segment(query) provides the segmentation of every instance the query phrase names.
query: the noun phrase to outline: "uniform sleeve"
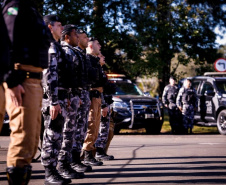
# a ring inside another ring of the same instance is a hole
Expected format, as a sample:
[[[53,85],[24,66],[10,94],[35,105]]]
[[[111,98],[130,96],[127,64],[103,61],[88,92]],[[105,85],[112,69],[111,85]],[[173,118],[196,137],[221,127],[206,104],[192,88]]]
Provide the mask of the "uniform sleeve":
[[[59,56],[58,56],[56,48],[54,44],[52,42],[51,45],[49,49],[49,56],[48,69],[47,69],[43,71],[43,75],[45,80],[45,85],[44,90],[47,95],[51,105],[56,105],[59,103],[58,100],[58,62]]]
[[[177,107],[182,107],[182,96],[184,89],[183,87],[181,88],[180,89],[176,99],[176,103]]]
[[[103,93],[101,93],[101,107],[102,109],[108,106],[107,102],[105,101]]]
[[[168,87],[167,85],[164,89],[162,97],[162,100],[163,104],[168,104],[167,96],[168,92]]]

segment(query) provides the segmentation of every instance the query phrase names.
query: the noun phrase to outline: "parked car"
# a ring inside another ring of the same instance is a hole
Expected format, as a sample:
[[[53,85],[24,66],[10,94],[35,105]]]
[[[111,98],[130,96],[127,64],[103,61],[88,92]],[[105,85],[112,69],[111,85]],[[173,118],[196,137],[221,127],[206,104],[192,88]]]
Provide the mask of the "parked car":
[[[117,134],[122,129],[133,129],[144,128],[146,129],[146,133],[151,134],[159,134],[161,130],[163,122],[163,107],[161,102],[157,99],[150,96],[145,95],[137,86],[137,85],[133,83],[123,75],[119,74],[108,74],[108,78],[111,82],[116,84],[116,92],[113,96],[114,102],[111,107],[112,111],[112,117],[115,124],[115,133]]]
[[[195,114],[194,121],[195,119],[195,124],[199,125],[208,126],[217,126],[218,130],[220,134],[226,135],[226,76],[225,78],[226,73],[211,73],[209,72],[204,74],[204,76],[188,77],[192,82],[192,86],[196,89],[198,98],[199,98],[198,103],[198,109],[196,113]]]

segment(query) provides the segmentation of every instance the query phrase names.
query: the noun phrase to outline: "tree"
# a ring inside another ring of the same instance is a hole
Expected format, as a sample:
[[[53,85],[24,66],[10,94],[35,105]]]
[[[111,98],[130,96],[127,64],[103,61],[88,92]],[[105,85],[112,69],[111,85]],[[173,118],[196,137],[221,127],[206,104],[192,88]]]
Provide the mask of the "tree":
[[[137,35],[138,40],[140,40],[144,50],[143,54],[145,55],[144,60],[148,64],[149,74],[156,72],[158,75],[160,84],[159,89],[160,96],[164,87],[168,81],[170,75],[174,75],[173,73],[175,70],[170,71],[172,58],[178,53],[178,61],[183,64],[186,65],[193,60],[198,65],[199,65],[206,61],[210,63],[214,61],[218,56],[215,44],[216,35],[213,30],[218,25],[223,25],[223,10],[220,8],[224,2],[220,0],[214,4],[204,1],[166,0],[134,0],[135,8],[131,18],[134,20],[134,29]],[[222,13],[216,14],[216,10]]]

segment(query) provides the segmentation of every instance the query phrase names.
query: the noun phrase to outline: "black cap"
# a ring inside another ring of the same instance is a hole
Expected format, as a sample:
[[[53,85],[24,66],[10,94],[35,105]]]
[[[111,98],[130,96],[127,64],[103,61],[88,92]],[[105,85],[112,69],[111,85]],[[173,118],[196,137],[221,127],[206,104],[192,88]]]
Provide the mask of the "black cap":
[[[79,28],[76,30],[77,35],[78,34],[83,34],[83,33],[87,34],[85,31]]]
[[[44,16],[44,18],[43,18],[46,25],[51,24],[53,22],[61,22],[60,18],[56,15],[55,14],[52,14]]]
[[[72,24],[67,24],[69,25],[65,25],[62,32],[62,36],[63,36],[70,33],[73,29],[77,30],[78,28],[76,25]]]

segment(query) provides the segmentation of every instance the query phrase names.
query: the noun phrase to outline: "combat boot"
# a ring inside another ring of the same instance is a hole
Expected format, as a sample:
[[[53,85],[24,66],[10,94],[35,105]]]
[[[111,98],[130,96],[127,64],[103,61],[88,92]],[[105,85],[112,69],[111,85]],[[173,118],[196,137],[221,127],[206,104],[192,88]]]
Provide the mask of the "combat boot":
[[[27,165],[22,168],[16,167],[8,167],[6,168],[8,184],[11,185],[27,185],[29,182],[31,175],[32,169],[31,171],[32,167],[29,165]]]
[[[95,156],[96,160],[101,161],[109,160],[113,160],[114,158],[115,157],[111,155],[107,155],[104,150],[103,148],[97,147],[96,150],[96,155]]]
[[[45,167],[45,180],[44,185],[66,185],[72,182],[71,181],[70,179],[65,179],[61,176],[60,175],[57,170],[55,166],[47,166],[49,167]]]
[[[59,161],[58,165],[59,163],[58,171],[61,176],[66,179],[79,179],[84,178],[84,173],[80,172],[76,172],[76,171],[72,169],[71,165],[66,161]]]
[[[88,151],[84,150],[84,156],[85,154],[84,159],[84,163],[87,165],[95,166],[99,166],[103,165],[103,162],[97,161],[93,156],[92,151]]]
[[[84,172],[82,173],[86,172],[90,172],[92,171],[92,167],[90,165],[86,165],[81,162],[80,156],[80,152],[75,151],[77,150],[72,150],[72,161],[71,165],[72,169],[78,172]]]

